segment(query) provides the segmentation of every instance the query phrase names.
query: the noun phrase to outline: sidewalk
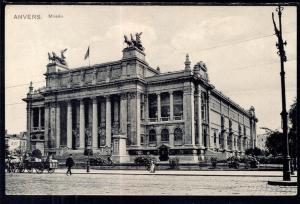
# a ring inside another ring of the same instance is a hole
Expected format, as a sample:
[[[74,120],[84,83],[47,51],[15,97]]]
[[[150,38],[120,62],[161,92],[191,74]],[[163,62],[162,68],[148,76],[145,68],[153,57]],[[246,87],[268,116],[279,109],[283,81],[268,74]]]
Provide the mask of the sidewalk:
[[[249,177],[282,177],[282,171],[191,171],[169,170],[159,170],[154,173],[149,173],[148,171],[144,170],[100,170],[90,169],[89,173],[86,172],[86,169],[72,169],[72,173],[75,174],[108,174],[113,175],[111,174],[120,175],[163,175],[184,176],[228,176]],[[56,168],[55,173],[61,174],[65,174],[67,170],[68,169],[57,169]],[[294,178],[293,179],[297,178],[297,172],[295,172],[295,175],[290,175]]]

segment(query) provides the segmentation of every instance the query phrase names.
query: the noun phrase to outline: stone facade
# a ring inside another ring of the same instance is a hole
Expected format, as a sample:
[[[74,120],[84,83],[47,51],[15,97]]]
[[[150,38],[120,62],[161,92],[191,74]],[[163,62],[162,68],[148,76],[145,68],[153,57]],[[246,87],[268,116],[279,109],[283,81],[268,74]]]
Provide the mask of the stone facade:
[[[188,55],[186,57],[184,70],[165,73],[160,73],[160,69],[152,69],[145,60],[145,53],[134,47],[128,47],[123,50],[123,58],[118,61],[71,69],[55,62],[48,63],[45,75],[46,79],[46,86],[34,91],[31,83],[26,99],[22,99],[27,102],[27,131],[30,136],[31,148],[38,148],[46,154],[58,154],[63,149],[70,151],[83,151],[88,148],[101,152],[108,149],[112,152],[115,159],[122,163],[132,160],[138,155],[144,154],[159,155],[159,148],[163,145],[167,147],[170,157],[177,156],[185,161],[196,162],[210,156],[225,157],[234,154],[243,154],[246,148],[255,147],[256,135],[256,120],[254,108],[245,110],[215,89],[208,79],[207,68],[203,62],[196,63],[192,70]]]

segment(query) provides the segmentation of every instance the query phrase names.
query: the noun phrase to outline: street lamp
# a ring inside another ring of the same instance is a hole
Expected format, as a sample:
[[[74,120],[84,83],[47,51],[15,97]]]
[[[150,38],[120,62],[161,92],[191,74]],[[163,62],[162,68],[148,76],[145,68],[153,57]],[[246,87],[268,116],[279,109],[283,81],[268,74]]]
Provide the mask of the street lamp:
[[[283,157],[284,155],[283,162],[283,181],[291,181],[290,161],[289,150],[288,136],[287,131],[288,131],[287,116],[288,114],[286,110],[286,106],[285,85],[285,77],[284,64],[287,60],[285,53],[284,46],[288,45],[287,44],[285,40],[285,42],[283,42],[282,35],[282,29],[281,18],[283,7],[279,6],[275,9],[278,13],[279,19],[279,31],[278,29],[275,22],[274,18],[274,14],[272,13],[273,24],[274,24],[275,33],[278,39],[278,43],[276,43],[276,45],[279,51],[277,52],[280,57],[281,69],[280,76],[281,74],[281,82],[282,102],[282,110],[281,115],[282,119],[283,137]]]

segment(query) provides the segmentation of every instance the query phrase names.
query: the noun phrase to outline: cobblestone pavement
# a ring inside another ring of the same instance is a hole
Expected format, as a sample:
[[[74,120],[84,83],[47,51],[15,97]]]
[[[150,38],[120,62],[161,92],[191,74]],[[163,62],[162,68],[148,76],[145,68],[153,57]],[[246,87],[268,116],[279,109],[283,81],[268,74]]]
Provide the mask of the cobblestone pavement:
[[[42,173],[44,174],[28,173],[6,173],[6,194],[9,195],[296,195],[297,191],[297,187],[269,186],[266,181],[273,180],[282,180],[281,172],[251,172],[235,173],[225,172],[208,171],[204,173],[199,171],[198,174],[187,175],[192,172],[176,171],[159,171],[154,174],[150,174],[144,171],[94,171],[92,169],[90,174],[85,173],[85,171],[75,169],[73,176],[66,176],[63,170],[59,170],[52,174]],[[296,177],[292,177],[292,180],[296,180]]]

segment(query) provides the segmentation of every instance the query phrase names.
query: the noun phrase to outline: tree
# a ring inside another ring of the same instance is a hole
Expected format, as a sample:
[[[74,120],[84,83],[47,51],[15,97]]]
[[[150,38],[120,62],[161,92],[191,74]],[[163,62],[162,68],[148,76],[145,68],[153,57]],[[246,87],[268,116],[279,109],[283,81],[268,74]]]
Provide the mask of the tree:
[[[250,148],[245,151],[245,154],[248,155],[259,156],[263,154],[263,152],[260,148],[256,147],[254,148]]]
[[[294,102],[291,106],[291,108],[289,112],[289,119],[291,126],[291,127],[289,130],[289,145],[290,155],[293,160],[291,161],[294,163],[294,167],[296,167],[297,149],[297,108],[298,108],[297,104],[297,100],[296,98]]]
[[[283,137],[283,133],[278,131],[279,130],[274,130],[276,131],[271,132],[267,138],[266,143],[266,147],[269,153],[275,156],[282,154],[283,150],[283,144],[282,146]]]
[[[293,159],[297,157],[297,145],[296,147],[297,141],[297,133],[296,129],[297,121],[297,106],[296,99],[289,110],[289,116],[290,128],[288,133],[289,139],[289,150],[290,155]],[[269,135],[267,138],[266,142],[266,146],[269,152],[270,153],[274,156],[276,156],[283,153],[283,133],[278,131],[279,130],[272,130],[268,128],[263,127],[262,129],[265,129],[267,134]]]

